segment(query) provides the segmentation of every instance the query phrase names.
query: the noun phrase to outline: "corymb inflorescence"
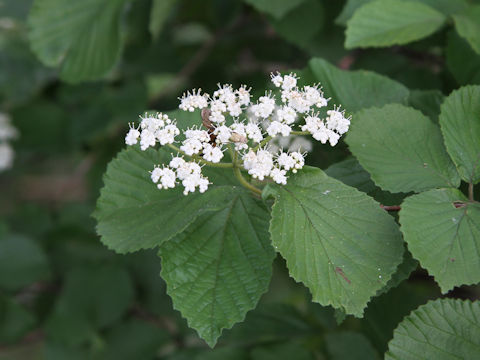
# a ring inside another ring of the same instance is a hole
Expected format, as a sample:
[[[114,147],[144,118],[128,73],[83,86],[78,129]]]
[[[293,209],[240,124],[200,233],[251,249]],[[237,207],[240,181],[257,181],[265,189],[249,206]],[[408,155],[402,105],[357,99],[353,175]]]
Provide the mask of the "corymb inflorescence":
[[[197,191],[204,193],[210,184],[209,179],[202,174],[202,166],[209,166],[233,169],[235,174],[242,184],[254,192],[261,192],[243,176],[243,171],[258,181],[273,181],[279,184],[286,184],[290,172],[295,173],[304,166],[305,150],[311,150],[311,145],[302,136],[311,135],[315,140],[335,146],[342,134],[348,131],[350,119],[338,105],[325,112],[320,111],[327,106],[330,99],[325,98],[321,87],[317,85],[298,87],[297,82],[299,78],[293,73],[282,75],[278,73],[270,75],[275,90],[267,91],[253,103],[251,99],[251,89],[243,85],[236,90],[230,84],[222,85],[211,95],[203,93],[201,89],[189,91],[180,98],[179,109],[189,112],[201,110],[197,123],[185,129],[179,129],[175,120],[162,113],[142,116],[139,125],[131,124],[125,139],[127,145],[140,145],[141,150],[160,145],[169,147],[177,153],[168,164],[157,164],[151,172],[151,178],[159,189],[175,188],[180,183],[184,188],[184,194]],[[287,144],[292,145],[284,151]],[[230,156],[225,157],[227,149]],[[221,161],[228,157],[227,163]]]

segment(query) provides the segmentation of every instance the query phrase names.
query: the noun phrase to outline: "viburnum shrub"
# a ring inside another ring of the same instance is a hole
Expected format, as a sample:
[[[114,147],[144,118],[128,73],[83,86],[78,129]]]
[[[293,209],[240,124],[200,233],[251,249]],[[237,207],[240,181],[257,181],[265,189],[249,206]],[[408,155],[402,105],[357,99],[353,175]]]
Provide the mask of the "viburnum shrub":
[[[390,104],[357,112],[350,129],[351,118],[337,104],[330,107],[319,84],[299,87],[297,74],[271,74],[273,86],[254,102],[246,86],[219,85],[212,95],[194,89],[180,97],[180,111],[165,113],[145,112],[138,123],[132,123],[125,139],[127,146],[108,167],[95,214],[103,244],[120,253],[158,247],[162,265],[161,274],[175,306],[211,347],[215,344],[223,329],[243,320],[247,311],[253,309],[268,286],[276,251],[284,258],[291,277],[309,288],[314,302],[335,307],[339,320],[347,314],[361,318],[370,299],[386,292],[407,277],[417,264],[405,248],[398,225],[388,211],[400,211],[401,230],[411,253],[435,278],[444,293],[459,285],[477,283],[480,279],[479,239],[480,205],[473,199],[473,184],[480,180],[479,162],[480,137],[470,135],[480,133],[480,87],[465,87],[452,93],[442,104],[439,127],[419,111],[401,104]],[[378,186],[395,193],[419,193],[406,198],[402,206],[384,206],[365,193],[345,184],[349,182],[348,174],[361,165],[348,159],[329,168],[328,173],[344,181],[339,181],[317,168],[304,165],[308,141],[297,142],[294,137],[310,136],[322,143],[334,146],[348,130],[347,145]],[[468,199],[457,189],[462,179],[468,183]],[[467,305],[452,303],[453,307]],[[393,344],[399,341],[396,334]]]

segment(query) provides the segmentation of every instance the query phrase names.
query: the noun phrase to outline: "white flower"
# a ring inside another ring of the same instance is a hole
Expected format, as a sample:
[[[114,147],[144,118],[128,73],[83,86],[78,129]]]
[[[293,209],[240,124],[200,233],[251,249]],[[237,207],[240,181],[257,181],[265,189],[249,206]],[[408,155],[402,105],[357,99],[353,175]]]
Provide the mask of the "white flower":
[[[309,106],[316,106],[320,108],[328,105],[328,99],[323,98],[323,93],[322,91],[318,89],[318,85],[316,86],[306,86],[303,88],[304,92],[304,97],[306,101],[311,105]]]
[[[290,126],[281,123],[277,121],[272,121],[266,130],[268,134],[269,135],[273,137],[277,135],[277,134],[281,134],[282,136],[286,136],[290,135],[291,130],[292,130]]]
[[[243,106],[246,106],[250,104],[250,96],[251,98],[250,92],[251,88],[247,89],[248,88],[244,85],[243,84],[240,88],[235,91],[235,93],[238,99],[238,103]]]
[[[222,86],[221,87],[219,83],[218,86],[220,88],[213,93],[213,97],[226,104],[237,101],[236,100],[236,96],[231,85],[230,84],[226,84]]]
[[[282,85],[283,81],[283,77],[277,72],[276,74],[272,73],[270,74],[272,83],[277,87],[280,87]]]
[[[167,167],[162,168],[158,167],[155,167],[153,171],[151,173],[151,178],[154,183],[158,183],[157,185],[158,189],[162,189],[173,188],[175,187],[176,177],[176,176],[175,172],[171,169]]]
[[[229,102],[227,109],[229,113],[232,117],[236,117],[240,115],[242,113],[242,109],[240,103],[234,102],[230,103]]]
[[[248,138],[252,139],[254,142],[258,143],[262,141],[263,140],[263,136],[260,128],[257,124],[253,122],[249,122],[245,127],[245,132]]]
[[[217,111],[218,112],[211,112],[209,119],[212,122],[218,124],[223,124],[225,121],[225,117],[222,113]]]
[[[210,109],[212,112],[213,113],[223,113],[227,111],[227,105],[223,102],[219,100],[214,100],[210,102]]]
[[[232,133],[231,129],[225,125],[221,125],[214,130],[213,134],[216,135],[216,142],[222,144],[228,143],[230,140]]]
[[[130,129],[125,138],[125,143],[128,145],[133,145],[137,144],[138,140],[139,136],[140,138],[140,133],[137,129],[132,126],[134,125],[130,125]]]
[[[206,144],[203,151],[203,158],[208,161],[215,163],[216,163],[220,162],[224,155],[221,149],[217,147],[215,147],[210,144]]]
[[[289,125],[295,122],[297,115],[297,114],[294,109],[288,106],[282,106],[276,112],[278,120],[279,121],[288,125]]]
[[[192,112],[196,109],[202,109],[208,107],[208,94],[201,95],[201,89],[196,90],[194,89],[192,93],[188,92],[183,94],[182,98],[179,98],[181,103],[180,102],[179,108],[184,111]]]
[[[293,168],[292,172],[295,173],[304,166],[305,162],[304,161],[304,157],[301,153],[297,152],[293,152],[289,154],[291,155],[290,156],[294,161],[294,170]]]
[[[296,111],[300,113],[307,113],[310,109],[311,103],[305,99],[304,94],[296,88],[292,90],[286,90],[282,91],[282,100],[288,103],[288,106],[292,108]]]
[[[151,146],[155,146],[156,140],[155,133],[147,129],[143,129],[141,133],[140,138],[140,142],[141,150],[144,151],[149,147]]]
[[[297,83],[297,78],[295,74],[291,73],[289,75],[285,75],[283,78],[282,87],[283,90],[290,90],[296,87]]]
[[[179,135],[180,131],[175,124],[171,124],[167,125],[162,129],[156,131],[155,135],[157,139],[162,146],[166,144],[173,144],[175,140],[175,136]]]
[[[191,139],[186,139],[180,147],[180,151],[181,150],[186,154],[190,156],[197,154],[203,149],[204,145],[204,143],[199,140],[195,138],[189,138]]]
[[[258,103],[251,106],[253,113],[256,117],[264,118],[268,118],[272,113],[275,107],[275,101],[274,96],[270,94],[266,94],[265,96],[261,96]]]
[[[282,152],[278,155],[277,160],[277,164],[282,167],[287,171],[295,167],[295,159],[287,153]]]
[[[278,168],[273,168],[270,175],[271,177],[276,183],[286,185],[287,183],[286,171]]]
[[[169,164],[169,166],[175,169],[176,169],[181,166],[185,164],[185,159],[184,161],[183,157],[173,157]]]
[[[264,178],[269,176],[273,167],[273,155],[268,151],[263,149],[259,149],[256,154],[252,151],[244,155],[243,159],[244,163],[244,167],[252,177],[256,178],[260,180],[264,180]]]
[[[344,111],[340,111],[340,107],[332,109],[334,110],[328,110],[327,113],[326,124],[328,128],[337,132],[341,135],[348,131],[350,124],[350,118],[345,118]]]
[[[0,143],[0,171],[6,170],[6,169],[10,168],[13,164],[14,156],[14,152],[12,148],[9,144],[5,143]]]

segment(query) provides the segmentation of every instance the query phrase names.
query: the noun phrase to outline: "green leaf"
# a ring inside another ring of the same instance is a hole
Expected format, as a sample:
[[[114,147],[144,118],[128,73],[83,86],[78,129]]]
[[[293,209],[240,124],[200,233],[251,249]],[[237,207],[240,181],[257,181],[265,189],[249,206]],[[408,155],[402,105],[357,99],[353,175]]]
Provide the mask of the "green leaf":
[[[272,18],[271,24],[278,34],[297,46],[307,47],[309,43],[316,40],[316,36],[323,25],[324,21],[324,10],[321,2],[317,0],[304,0],[300,5],[287,14],[289,15],[277,20]]]
[[[448,69],[452,74],[458,84],[462,85],[471,84],[480,84],[480,55],[475,52],[466,40],[459,36],[457,32],[452,30],[447,35],[446,62]]]
[[[443,26],[446,18],[443,14],[432,8],[421,3],[410,1],[380,0],[366,4],[357,10],[347,24],[346,34],[345,47],[350,49],[360,47],[381,47],[406,44],[413,41],[421,39],[433,33]]]
[[[446,99],[441,108],[441,112],[439,121],[444,138],[447,150],[456,165],[459,173],[464,181],[476,183],[480,181],[480,86],[465,86],[451,93]]]
[[[440,113],[440,107],[445,97],[439,90],[411,90],[410,95],[408,102],[410,106],[421,111],[425,115],[429,117],[434,123],[438,123],[438,117]]]
[[[345,184],[356,188],[361,191],[366,193],[377,201],[384,205],[397,205],[403,200],[406,194],[400,193],[393,194],[387,191],[384,191],[377,187],[371,179],[370,175],[359,163],[357,159],[352,156],[334,164],[325,170],[325,173],[329,176],[341,181]]]
[[[102,76],[112,68],[116,61],[121,49],[120,20],[125,0],[85,0],[81,1],[69,0],[35,0],[28,19],[30,27],[29,37],[32,50],[44,64],[53,67],[61,66],[60,76],[63,80],[74,83],[96,79]]]
[[[419,260],[421,265],[433,276],[444,293],[456,286],[467,284],[474,284],[480,282],[480,204],[475,202],[468,202],[465,196],[458,189],[439,189],[426,192],[407,198],[402,205],[400,216],[401,229],[413,257]],[[454,204],[460,202],[462,206],[456,208]]]
[[[167,282],[167,292],[172,298],[174,305],[188,321],[190,327],[196,329],[200,336],[213,348],[223,329],[232,327],[235,323],[243,320],[247,311],[255,307],[261,295],[267,290],[272,270],[272,262],[275,254],[269,240],[268,228],[269,214],[264,205],[239,188],[230,187],[230,200],[221,202],[221,207],[214,211],[201,216],[182,233],[162,245],[159,253],[162,260],[161,276]]]
[[[346,139],[352,153],[356,156],[360,163],[370,174],[375,183],[383,189],[393,192],[425,191],[432,188],[449,186],[456,187],[461,183],[459,176],[444,147],[440,129],[418,110],[395,104],[391,104],[383,107],[364,110],[356,114],[354,118]]]
[[[394,337],[389,344],[389,350],[385,355],[385,360],[396,359],[408,360],[419,359],[473,359],[478,356],[480,349],[480,312],[480,302],[473,302],[456,299],[438,299],[421,306],[404,319],[394,332]]]
[[[50,271],[48,261],[42,248],[34,241],[28,238],[18,235],[5,235],[0,241],[0,289],[12,291],[18,290],[34,282],[48,279],[50,275]]]
[[[349,314],[361,317],[368,301],[381,288],[385,286],[401,261],[402,253],[402,243],[400,234],[393,218],[380,208],[378,203],[361,192],[325,175],[320,169],[307,167],[290,178],[287,186],[269,185],[264,192],[265,196],[271,195],[275,196],[270,229],[274,246],[286,260],[290,275],[297,281],[303,282],[312,292],[313,301],[343,309]]]
[[[467,40],[476,53],[480,55],[480,5],[468,7],[468,10],[461,14],[453,15],[456,30],[460,36]]]
[[[22,306],[15,301],[0,294],[0,343],[4,344],[14,342],[20,339],[29,331],[33,328],[36,322],[34,316]]]
[[[152,6],[150,15],[149,30],[153,38],[157,39],[161,32],[163,28],[164,24],[178,0],[152,0]]]
[[[328,352],[331,356],[329,359],[334,360],[360,360],[369,359],[374,360],[379,358],[378,354],[365,336],[359,333],[347,331],[337,332],[327,333],[325,339]]]
[[[46,328],[48,334],[51,339],[62,342],[68,345],[78,345],[95,334],[95,330],[103,328],[117,321],[124,315],[131,303],[134,293],[133,284],[127,271],[122,266],[111,264],[103,264],[99,266],[95,266],[76,268],[67,273],[64,286],[53,311],[47,321]]]
[[[167,341],[169,337],[166,331],[153,323],[137,320],[129,320],[129,321],[115,327],[107,334],[106,339],[108,346],[100,359],[107,360],[119,360],[142,359],[154,359],[159,350]]]
[[[407,315],[414,309],[432,299],[438,298],[441,294],[437,287],[426,287],[425,284],[419,283],[402,282],[399,286],[391,289],[387,292],[373,298],[365,311],[365,317],[360,321],[362,331],[370,340],[377,350],[382,354],[387,350],[389,341],[393,338],[393,334],[394,330],[406,315]]]
[[[149,172],[158,164],[167,163],[171,160],[171,154],[166,150],[154,150],[150,148],[143,152],[135,146],[121,152],[108,166],[104,179],[105,185],[97,202],[97,208],[93,216],[98,220],[97,231],[102,237],[102,242],[110,248],[120,253],[124,253],[158,246],[186,228],[196,217],[208,211],[222,208],[225,202],[231,199],[231,186],[211,186],[204,194],[194,193],[187,196],[183,195],[183,190],[179,187],[167,190],[158,190],[151,180]]]
[[[468,8],[468,3],[464,0],[396,0],[399,1],[410,1],[422,3],[431,7],[448,16],[449,15],[464,11]],[[348,0],[341,13],[337,18],[335,22],[340,25],[346,25],[348,20],[350,19],[357,9],[367,3],[372,2],[372,0]]]
[[[304,0],[243,0],[247,3],[255,7],[258,11],[266,13],[272,15],[274,18],[279,19],[283,18],[286,14],[301,4]]]
[[[338,105],[342,105],[348,112],[355,112],[361,109],[376,106],[381,106],[391,103],[406,103],[409,95],[408,89],[401,84],[384,76],[368,71],[361,70],[357,71],[345,71],[341,70],[322,59],[318,58],[314,58],[309,63],[309,67],[314,77],[314,81],[319,81],[323,87],[325,92],[328,97],[332,97],[332,102]]]
[[[385,287],[380,290],[377,294],[377,296],[381,295],[387,292],[391,289],[396,287],[405,280],[409,278],[410,274],[418,267],[418,261],[414,259],[409,251],[406,248],[405,250],[402,263],[398,267],[396,271],[388,282]]]

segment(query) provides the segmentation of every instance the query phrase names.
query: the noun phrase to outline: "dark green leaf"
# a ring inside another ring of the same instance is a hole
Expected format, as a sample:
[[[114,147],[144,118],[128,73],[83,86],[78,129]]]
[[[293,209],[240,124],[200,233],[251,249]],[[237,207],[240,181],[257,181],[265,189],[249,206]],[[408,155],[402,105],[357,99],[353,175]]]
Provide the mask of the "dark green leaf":
[[[97,203],[97,209],[94,215],[98,222],[97,231],[102,236],[101,241],[110,248],[121,253],[151,248],[158,246],[186,228],[195,218],[209,210],[215,210],[223,207],[225,202],[231,199],[231,187],[221,186],[212,186],[205,194],[195,193],[185,196],[180,188],[165,190],[159,190],[151,180],[149,172],[158,164],[167,163],[171,160],[171,153],[165,150],[154,150],[150,148],[145,152],[136,147],[130,147],[122,152],[108,166],[104,179],[105,186]]]
[[[74,83],[99,78],[112,68],[119,54],[121,46],[120,25],[120,20],[125,0],[85,0],[81,1],[69,0],[35,0],[29,16],[30,31],[29,36],[32,49],[42,62],[49,66],[61,66],[61,79]]]
[[[443,14],[432,8],[419,2],[390,0],[381,0],[368,3],[357,10],[347,24],[345,48],[368,47],[381,47],[404,44],[421,39],[431,34],[439,29],[444,23],[446,18]]]
[[[0,239],[0,288],[6,290],[18,290],[34,282],[48,279],[50,272],[48,261],[42,248],[34,240],[18,235],[6,235]]]
[[[393,218],[380,208],[378,203],[361,192],[327,176],[319,169],[308,167],[290,178],[286,186],[269,185],[264,192],[265,196],[272,194],[275,198],[270,229],[274,246],[286,260],[290,274],[295,280],[303,282],[312,292],[313,300],[321,304],[345,309],[346,313],[361,317],[368,300],[387,283],[401,261],[402,247],[401,237]]]
[[[327,349],[331,356],[330,360],[360,360],[369,359],[374,360],[380,358],[375,350],[368,340],[360,333],[349,332],[328,333],[325,338]]]
[[[418,359],[436,359],[440,360],[455,359],[474,359],[478,356],[480,349],[480,325],[478,321],[480,317],[480,302],[474,302],[451,299],[438,299],[418,308],[403,320],[395,331],[393,339],[389,344],[389,350],[384,358],[388,360],[395,359],[409,360]]]
[[[421,265],[433,275],[444,293],[450,290],[455,286],[466,284],[474,284],[480,281],[480,203],[469,202],[461,192],[455,189],[439,189],[430,191],[409,197],[404,201],[400,215],[401,229],[413,257],[419,260]],[[456,208],[454,203],[461,202],[462,206]]]
[[[313,75],[315,80],[320,82],[324,89],[326,96],[331,97],[334,104],[341,105],[349,112],[355,112],[361,109],[376,106],[382,106],[389,103],[406,103],[409,95],[408,89],[401,84],[381,75],[367,71],[345,71],[341,70],[322,59],[318,58],[314,58],[309,63],[309,67]]]
[[[160,255],[162,259],[161,277],[166,281],[168,294],[172,297],[174,305],[188,321],[189,325],[197,330],[200,336],[213,348],[223,329],[232,327],[235,323],[243,320],[247,311],[255,307],[261,295],[267,290],[271,275],[274,252],[269,240],[268,227],[269,215],[267,209],[258,201],[252,199],[251,195],[238,188],[230,187],[230,200],[220,203],[220,209],[201,216],[196,220],[183,232],[160,247]]]
[[[476,5],[468,8],[464,13],[460,14],[453,15],[456,30],[460,36],[466,39],[477,54],[480,54],[480,5]]]
[[[356,156],[360,163],[371,175],[376,184],[386,191],[397,192],[422,191],[437,187],[443,187],[448,186],[457,187],[460,182],[459,176],[444,147],[440,129],[429,119],[417,110],[400,105],[394,104],[382,107],[364,110],[356,114],[354,118],[346,139],[352,153]]]
[[[179,0],[152,0],[152,6],[150,16],[149,30],[153,38],[157,39],[161,32],[163,28],[165,22],[170,14],[171,11],[175,5]]]
[[[480,86],[465,86],[451,93],[447,98],[441,107],[440,122],[441,129],[444,137],[447,150],[456,165],[459,173],[464,181],[476,183],[480,181]]]

